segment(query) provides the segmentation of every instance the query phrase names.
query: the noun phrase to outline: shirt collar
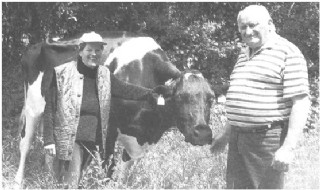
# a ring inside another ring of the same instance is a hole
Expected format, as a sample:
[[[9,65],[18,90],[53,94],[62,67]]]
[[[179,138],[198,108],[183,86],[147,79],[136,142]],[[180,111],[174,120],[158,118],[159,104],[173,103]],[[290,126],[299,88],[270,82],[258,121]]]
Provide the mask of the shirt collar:
[[[261,49],[266,49],[274,47],[277,43],[280,37],[278,34],[275,33],[271,35],[269,39],[260,49],[263,50]]]
[[[274,33],[273,35],[272,33],[268,41],[262,46],[253,54],[250,56],[250,50],[249,46],[245,45],[244,48],[245,48],[244,50],[245,54],[249,57],[252,57],[255,53],[256,54],[261,51],[265,49],[269,49],[274,47],[277,44],[278,40],[280,37],[278,34]]]

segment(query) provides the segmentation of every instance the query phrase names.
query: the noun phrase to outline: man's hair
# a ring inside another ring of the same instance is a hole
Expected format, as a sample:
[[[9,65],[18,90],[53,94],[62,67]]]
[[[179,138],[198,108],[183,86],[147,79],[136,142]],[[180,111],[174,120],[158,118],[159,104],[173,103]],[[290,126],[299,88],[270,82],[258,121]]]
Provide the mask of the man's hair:
[[[242,16],[247,14],[250,13],[256,16],[257,17],[261,20],[266,21],[272,21],[272,19],[268,11],[264,6],[260,5],[249,5],[244,9],[240,11],[238,15],[237,20],[239,22]]]
[[[276,32],[275,25],[274,27],[273,21],[268,11],[264,6],[260,5],[250,5],[245,8],[246,9],[241,10],[238,14],[237,20],[238,24],[241,18],[241,17],[247,14],[255,15],[258,19],[259,17],[259,22],[267,22],[271,21],[271,30],[272,32]]]

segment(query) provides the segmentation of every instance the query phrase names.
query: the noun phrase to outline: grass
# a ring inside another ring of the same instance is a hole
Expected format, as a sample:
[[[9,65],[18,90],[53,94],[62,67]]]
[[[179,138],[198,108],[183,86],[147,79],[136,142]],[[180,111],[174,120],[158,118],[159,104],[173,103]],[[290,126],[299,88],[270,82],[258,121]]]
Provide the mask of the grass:
[[[197,146],[193,146],[184,142],[184,138],[180,132],[176,129],[169,129],[163,136],[159,142],[155,145],[150,147],[143,158],[136,162],[130,170],[128,180],[123,182],[121,178],[115,177],[114,181],[109,181],[105,176],[104,172],[100,167],[100,162],[97,160],[91,164],[84,174],[81,184],[86,189],[137,189],[221,189],[225,188],[226,154],[226,150],[219,154],[211,154],[209,150],[209,145],[201,147]],[[285,189],[320,189],[319,180],[320,163],[319,162],[319,137],[320,127],[318,124],[315,129],[311,130],[303,135],[295,152],[295,159],[286,177]],[[56,188],[50,175],[46,173],[43,167],[44,159],[44,152],[42,146],[42,140],[39,136],[35,138],[31,152],[28,157],[26,167],[26,174],[25,187],[29,189],[52,189]],[[8,130],[3,130],[2,142],[3,146],[2,165],[2,189],[11,189],[11,183],[18,166],[19,157],[18,146],[18,137],[12,138]],[[225,121],[223,106],[219,105],[212,108],[212,116],[211,123],[213,128],[216,132],[221,130],[222,123]],[[121,150],[120,148],[116,156],[118,164],[114,176],[120,176],[120,168],[123,163],[119,158]]]
[[[320,189],[320,174],[319,176],[320,167],[319,154],[320,156],[319,147],[320,127],[318,123],[315,129],[310,132],[306,132],[303,136],[299,142],[297,149],[295,151],[295,158],[293,163],[286,177],[286,181],[285,186],[286,189]]]

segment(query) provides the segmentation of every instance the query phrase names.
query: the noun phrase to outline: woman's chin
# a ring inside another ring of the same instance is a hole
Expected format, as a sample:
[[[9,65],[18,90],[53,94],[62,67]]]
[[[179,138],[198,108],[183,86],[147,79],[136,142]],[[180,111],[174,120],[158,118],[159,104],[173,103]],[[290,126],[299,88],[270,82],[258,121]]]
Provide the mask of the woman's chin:
[[[99,64],[94,62],[89,62],[85,65],[91,68],[97,67]]]

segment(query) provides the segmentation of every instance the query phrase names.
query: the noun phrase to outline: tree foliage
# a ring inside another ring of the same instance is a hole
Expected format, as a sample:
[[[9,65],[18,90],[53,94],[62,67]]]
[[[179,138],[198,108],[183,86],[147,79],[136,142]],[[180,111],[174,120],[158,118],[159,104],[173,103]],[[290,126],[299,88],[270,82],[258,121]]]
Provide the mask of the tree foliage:
[[[200,70],[211,83],[214,88],[227,83],[241,45],[241,40],[237,28],[236,18],[239,11],[253,2],[142,2],[98,2],[92,3],[84,2],[2,2],[2,24],[3,66],[4,76],[13,65],[20,67],[20,59],[23,52],[29,44],[33,44],[43,40],[48,37],[54,37],[67,38],[87,31],[120,30],[145,33],[156,39],[169,56],[172,62],[180,69],[195,68]],[[319,3],[313,2],[260,2],[265,5],[271,14],[278,33],[298,46],[307,59],[310,78],[318,78],[319,72]],[[224,89],[217,88],[218,94]]]
[[[184,69],[188,65],[203,71],[206,76],[220,82],[228,79],[237,51],[240,38],[237,28],[236,18],[239,10],[252,3],[236,2],[231,3],[223,2],[182,2],[178,3],[170,2],[98,2],[94,3],[68,2],[3,2],[3,41],[4,53],[3,66],[19,63],[19,59],[28,42],[32,44],[43,40],[49,36],[67,37],[87,31],[117,30],[136,31],[142,28],[144,32],[155,38],[169,54],[173,61],[180,69]],[[297,2],[271,3],[266,2],[261,4],[265,5],[272,15],[279,34],[287,38],[298,46],[307,58],[310,74],[313,78],[318,75],[319,49],[319,4],[314,2],[308,3]],[[217,69],[222,72],[217,76]]]

